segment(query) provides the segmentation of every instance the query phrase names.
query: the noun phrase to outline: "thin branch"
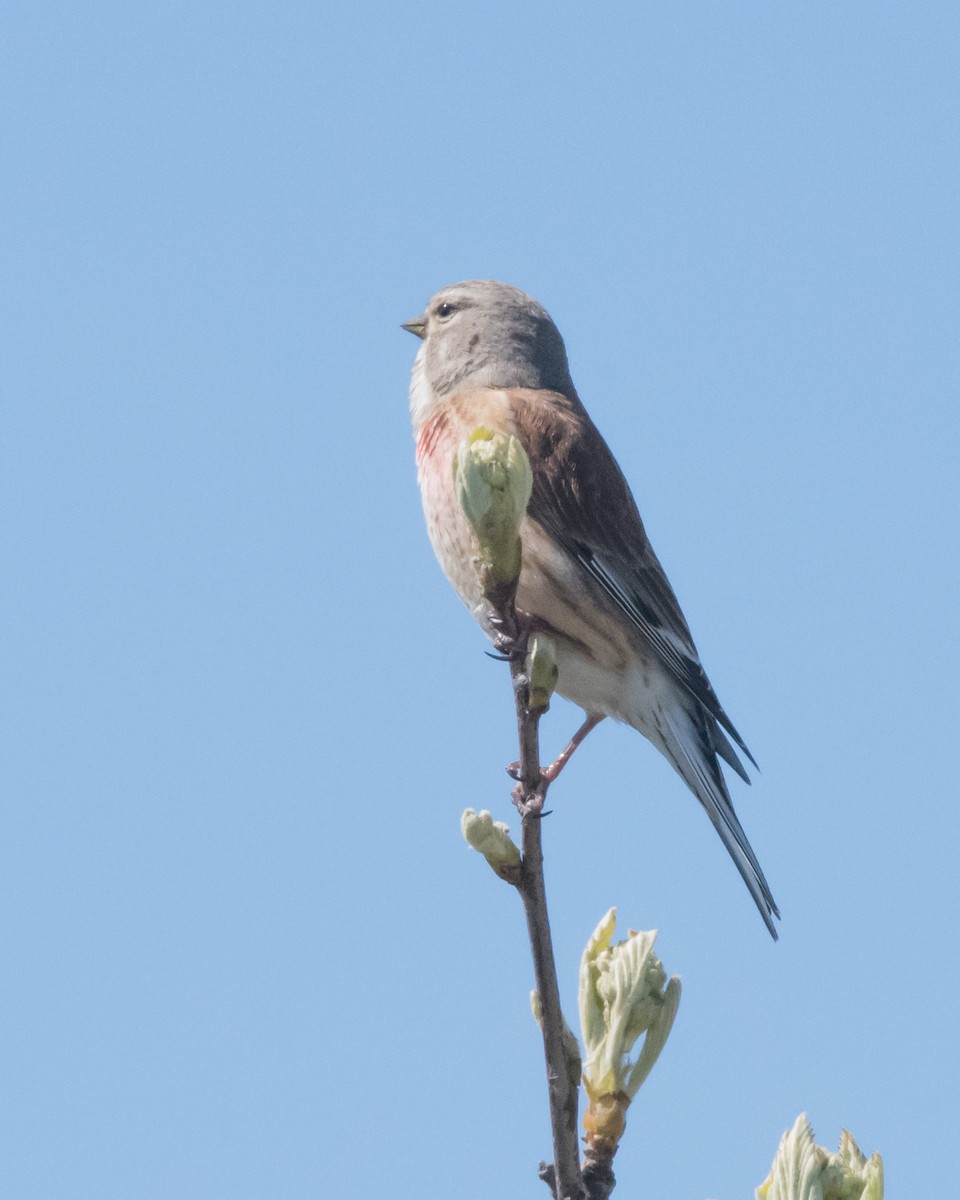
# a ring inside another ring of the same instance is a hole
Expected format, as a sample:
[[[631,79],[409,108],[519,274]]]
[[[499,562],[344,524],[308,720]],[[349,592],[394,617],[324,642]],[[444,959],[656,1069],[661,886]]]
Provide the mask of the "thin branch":
[[[582,1165],[583,1178],[590,1200],[607,1200],[616,1186],[616,1181],[612,1167],[612,1160],[616,1147],[609,1153],[600,1153],[588,1145]]]
[[[516,705],[520,754],[520,779],[514,790],[514,801],[522,818],[522,871],[518,887],[524,907],[533,960],[536,985],[540,1000],[554,1152],[554,1169],[547,1178],[557,1200],[583,1200],[587,1195],[580,1170],[577,1131],[578,1083],[570,1077],[564,1045],[564,1026],[545,893],[541,834],[544,803],[549,783],[541,774],[539,759],[539,729],[540,711],[531,711],[524,657],[517,656],[510,663]]]
[[[460,444],[453,465],[457,499],[476,537],[478,581],[489,607],[488,624],[495,633],[494,648],[509,660],[516,707],[520,757],[513,798],[522,819],[521,860],[506,867],[494,856],[487,859],[498,873],[517,887],[523,901],[533,960],[545,1054],[554,1152],[553,1167],[541,1164],[541,1176],[551,1186],[556,1200],[602,1200],[587,1193],[580,1167],[577,1131],[580,1061],[573,1069],[566,1041],[545,894],[541,837],[545,798],[553,772],[542,772],[539,755],[539,721],[556,681],[556,661],[534,643],[528,656],[530,620],[515,607],[522,555],[520,529],[531,495],[533,479],[528,457],[517,438],[477,426]],[[567,751],[592,727],[589,719]],[[559,772],[567,752],[556,764]]]

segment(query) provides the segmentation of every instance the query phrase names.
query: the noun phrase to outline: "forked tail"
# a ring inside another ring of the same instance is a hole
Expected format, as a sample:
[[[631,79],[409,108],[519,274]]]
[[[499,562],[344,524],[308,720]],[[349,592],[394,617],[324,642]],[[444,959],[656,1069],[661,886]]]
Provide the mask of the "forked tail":
[[[690,712],[676,704],[661,711],[663,722],[659,727],[666,744],[667,755],[706,811],[746,884],[772,937],[777,940],[778,934],[774,921],[780,914],[762,870],[734,810],[717,757],[718,750],[729,763],[729,758],[724,749],[732,750],[725,738],[723,747],[716,745],[716,730],[713,737],[708,723],[714,719],[701,710]],[[739,763],[732,763],[746,777]]]

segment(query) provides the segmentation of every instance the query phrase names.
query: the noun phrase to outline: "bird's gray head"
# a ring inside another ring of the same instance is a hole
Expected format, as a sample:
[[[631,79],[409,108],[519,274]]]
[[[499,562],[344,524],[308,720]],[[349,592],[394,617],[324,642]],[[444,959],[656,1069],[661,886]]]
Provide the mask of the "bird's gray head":
[[[421,407],[424,397],[414,397],[414,390],[425,385],[434,401],[465,387],[521,387],[553,390],[569,394],[573,390],[563,339],[547,312],[537,301],[519,289],[498,281],[467,281],[446,287],[433,296],[423,313],[403,326],[423,340],[415,368],[411,398],[415,407]]]

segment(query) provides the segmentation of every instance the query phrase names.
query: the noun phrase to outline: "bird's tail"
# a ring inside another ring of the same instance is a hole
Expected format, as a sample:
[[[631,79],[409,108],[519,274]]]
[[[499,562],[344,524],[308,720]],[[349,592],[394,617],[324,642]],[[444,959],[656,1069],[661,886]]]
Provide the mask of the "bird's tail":
[[[684,705],[674,704],[661,710],[662,723],[658,723],[667,756],[706,811],[743,878],[772,937],[777,940],[778,934],[772,919],[781,917],[761,868],[734,810],[717,757],[719,751],[729,763],[729,758],[717,744],[716,733],[709,728],[714,719],[700,710],[688,711]],[[738,761],[732,764],[746,777]]]

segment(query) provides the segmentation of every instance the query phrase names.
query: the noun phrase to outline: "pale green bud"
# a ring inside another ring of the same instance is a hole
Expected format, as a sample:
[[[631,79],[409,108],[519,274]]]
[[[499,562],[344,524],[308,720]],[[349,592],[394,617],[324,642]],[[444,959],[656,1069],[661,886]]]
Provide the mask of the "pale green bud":
[[[657,931],[630,933],[627,939],[612,944],[617,912],[612,908],[598,925],[586,947],[581,962],[579,992],[580,1017],[586,1056],[583,1081],[591,1101],[621,1094],[628,1104],[634,1097],[662,1051],[676,1015],[680,997],[680,983],[676,976],[667,981],[661,961],[652,953]],[[645,1038],[637,1058],[631,1061],[630,1054],[641,1035]]]
[[[501,822],[494,822],[490,812],[485,810],[478,814],[473,809],[466,809],[461,817],[461,827],[463,835],[468,844],[484,856],[491,867],[499,876],[518,867],[521,860],[520,851],[509,836],[508,826]]]
[[[526,663],[526,671],[528,679],[529,699],[528,703],[531,710],[546,711],[558,680],[558,670],[555,645],[552,639],[545,634],[539,633],[530,639]]]
[[[580,1082],[582,1065],[579,1045],[575,1036],[564,1018],[562,1032],[564,1056],[566,1064],[568,1077],[575,1088]],[[536,989],[530,992],[531,1009],[535,1020],[542,1031],[543,1025],[542,1008],[539,993]]]
[[[477,537],[479,553],[479,569],[485,594],[494,598],[501,589],[514,587],[520,572],[521,554],[519,527],[525,516],[532,489],[532,473],[527,455],[516,437],[478,426],[460,443],[453,464],[454,482],[458,500]]]
[[[839,1149],[835,1155],[815,1144],[813,1132],[805,1113],[799,1115],[795,1125],[782,1136],[769,1177],[755,1191],[756,1200],[883,1200],[883,1175],[882,1160],[876,1152],[867,1160],[848,1131],[842,1130]]]

